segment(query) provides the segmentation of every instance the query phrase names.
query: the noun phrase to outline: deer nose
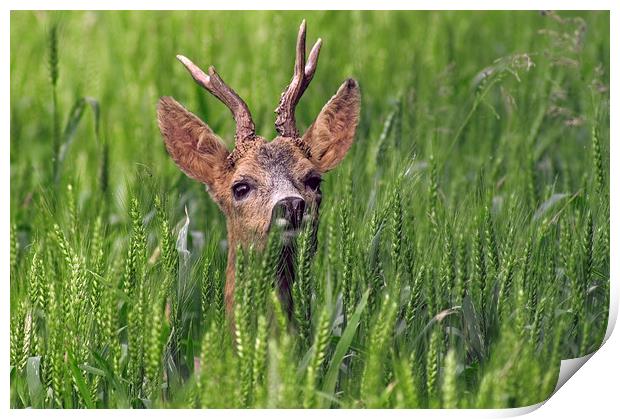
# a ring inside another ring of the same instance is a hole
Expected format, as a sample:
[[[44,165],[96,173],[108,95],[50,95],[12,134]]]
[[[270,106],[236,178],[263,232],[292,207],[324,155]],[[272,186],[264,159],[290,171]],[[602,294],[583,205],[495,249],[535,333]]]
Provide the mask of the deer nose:
[[[302,221],[305,208],[305,202],[303,199],[296,197],[287,197],[277,202],[274,210],[277,214],[281,214],[287,221],[291,223],[293,228],[296,229],[300,227]]]

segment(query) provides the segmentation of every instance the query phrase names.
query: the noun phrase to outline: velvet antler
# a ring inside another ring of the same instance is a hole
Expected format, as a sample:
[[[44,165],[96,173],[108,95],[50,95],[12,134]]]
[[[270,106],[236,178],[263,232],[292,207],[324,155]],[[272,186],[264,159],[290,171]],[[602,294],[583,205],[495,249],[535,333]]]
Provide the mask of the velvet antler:
[[[208,74],[205,73],[189,59],[181,55],[177,55],[177,58],[187,69],[196,82],[216,97],[230,109],[236,122],[236,144],[255,140],[255,128],[251,114],[245,102],[238,96],[236,92],[223,81],[212,65],[208,69]]]
[[[294,69],[294,74],[291,82],[281,96],[280,102],[275,111],[277,115],[275,125],[277,131],[281,136],[295,138],[299,137],[299,133],[296,127],[295,114],[295,108],[314,75],[322,42],[323,41],[319,38],[313,47],[306,63],[306,22],[303,20],[300,27],[297,40],[296,51],[296,57]]]

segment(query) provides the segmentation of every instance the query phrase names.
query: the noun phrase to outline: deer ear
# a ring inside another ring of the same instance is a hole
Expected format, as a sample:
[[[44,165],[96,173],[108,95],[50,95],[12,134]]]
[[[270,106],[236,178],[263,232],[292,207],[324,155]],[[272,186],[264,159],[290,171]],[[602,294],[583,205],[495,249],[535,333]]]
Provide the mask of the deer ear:
[[[360,106],[360,91],[358,83],[352,79],[347,79],[340,87],[337,92],[323,108],[315,121],[303,136],[301,141],[309,148],[311,161],[320,171],[325,172],[332,169],[342,160],[352,144],[359,118]]]
[[[214,188],[218,178],[225,170],[226,160],[229,152],[216,134],[199,118],[186,109],[171,97],[162,97],[158,104],[158,124],[163,137],[167,151],[180,169],[190,177],[206,184],[210,189]]]

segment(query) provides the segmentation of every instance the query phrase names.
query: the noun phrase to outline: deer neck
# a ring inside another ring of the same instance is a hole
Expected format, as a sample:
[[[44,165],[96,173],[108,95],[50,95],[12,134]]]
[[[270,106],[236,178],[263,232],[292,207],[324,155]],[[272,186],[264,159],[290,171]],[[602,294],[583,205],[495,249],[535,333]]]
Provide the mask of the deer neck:
[[[283,306],[283,309],[290,318],[292,314],[292,287],[295,277],[295,260],[296,250],[294,244],[286,244],[281,247],[275,272],[275,285],[277,289],[279,298]],[[229,318],[234,319],[234,305],[235,279],[237,252],[238,245],[244,245],[229,238],[229,242],[227,262],[225,290],[225,302],[226,308]]]
[[[296,249],[294,244],[287,244],[283,246],[278,259],[278,264],[276,268],[276,285],[278,292],[279,298],[282,304],[284,312],[291,318],[293,309],[292,288],[295,277],[295,261]]]

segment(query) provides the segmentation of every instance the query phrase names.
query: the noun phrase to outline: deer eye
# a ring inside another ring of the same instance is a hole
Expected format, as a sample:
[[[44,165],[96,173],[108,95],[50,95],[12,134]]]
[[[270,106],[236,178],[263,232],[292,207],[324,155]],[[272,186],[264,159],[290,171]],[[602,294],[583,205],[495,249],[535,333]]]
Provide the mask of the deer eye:
[[[322,180],[320,176],[313,175],[306,179],[305,182],[306,187],[314,191],[318,191],[319,188]]]
[[[240,182],[235,184],[232,188],[234,197],[236,200],[240,200],[246,197],[249,192],[250,192],[251,188],[251,187],[248,183],[242,182]]]

